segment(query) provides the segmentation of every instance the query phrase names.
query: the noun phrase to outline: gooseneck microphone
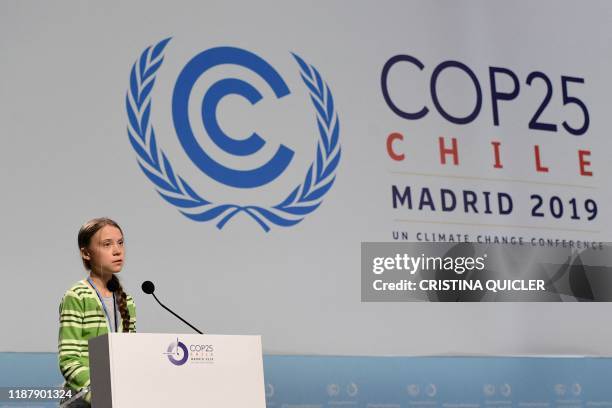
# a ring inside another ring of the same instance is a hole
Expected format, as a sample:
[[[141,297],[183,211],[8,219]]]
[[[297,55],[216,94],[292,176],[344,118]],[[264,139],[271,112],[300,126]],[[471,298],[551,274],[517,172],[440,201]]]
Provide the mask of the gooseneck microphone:
[[[106,286],[108,290],[114,293],[115,292],[118,290],[119,286],[118,280],[114,279],[110,279],[107,283]]]
[[[192,325],[185,320],[177,314],[160,302],[154,293],[155,289],[155,285],[150,281],[146,281],[142,283],[141,287],[144,293],[152,295],[157,302],[166,310],[186,324],[195,331],[200,334],[204,334],[202,332]]]

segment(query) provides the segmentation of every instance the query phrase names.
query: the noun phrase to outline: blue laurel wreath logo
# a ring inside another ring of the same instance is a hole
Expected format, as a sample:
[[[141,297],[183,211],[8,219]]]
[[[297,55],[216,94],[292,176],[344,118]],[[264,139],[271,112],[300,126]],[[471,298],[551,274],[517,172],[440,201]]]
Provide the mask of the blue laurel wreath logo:
[[[341,157],[341,148],[339,142],[339,119],[335,109],[332,95],[329,87],[314,66],[308,64],[296,54],[292,53],[299,67],[301,77],[309,92],[310,98],[315,110],[319,134],[316,156],[310,166],[302,183],[295,187],[282,202],[270,207],[251,205],[246,206],[227,203],[216,203],[201,196],[179,175],[175,174],[171,164],[163,150],[158,147],[154,129],[150,119],[151,109],[151,92],[155,83],[156,75],[164,60],[163,52],[171,38],[167,38],[154,45],[146,48],[132,67],[130,75],[130,84],[126,97],[126,106],[129,124],[127,129],[129,140],[138,158],[138,165],[147,177],[156,187],[157,191],[164,200],[173,205],[186,217],[195,221],[204,222],[218,219],[217,228],[222,229],[233,217],[242,212],[247,214],[261,226],[264,231],[269,232],[271,224],[286,227],[299,223],[309,214],[318,208],[323,198],[335,182],[335,173]]]

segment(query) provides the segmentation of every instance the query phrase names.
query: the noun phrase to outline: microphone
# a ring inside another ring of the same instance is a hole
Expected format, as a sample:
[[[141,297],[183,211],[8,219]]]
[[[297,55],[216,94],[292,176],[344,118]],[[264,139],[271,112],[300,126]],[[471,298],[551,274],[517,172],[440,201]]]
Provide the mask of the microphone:
[[[155,285],[150,281],[146,281],[142,283],[141,287],[144,293],[149,294],[153,294],[153,293],[155,290]]]
[[[177,314],[160,302],[158,298],[154,294],[155,289],[155,285],[150,281],[144,281],[141,286],[142,289],[145,294],[149,294],[153,296],[156,301],[166,310],[186,324],[195,331],[200,334],[204,334],[202,332],[192,325],[185,320]]]
[[[106,286],[108,290],[114,293],[115,292],[118,290],[119,286],[118,280],[114,279],[110,279],[107,283]]]

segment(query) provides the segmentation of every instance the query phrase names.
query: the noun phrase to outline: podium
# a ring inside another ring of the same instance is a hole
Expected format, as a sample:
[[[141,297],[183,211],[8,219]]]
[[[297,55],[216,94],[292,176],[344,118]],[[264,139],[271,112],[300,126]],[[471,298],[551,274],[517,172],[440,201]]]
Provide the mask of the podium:
[[[133,333],[110,333],[89,340],[89,353],[93,408],[176,407],[265,408],[265,396],[261,336]]]

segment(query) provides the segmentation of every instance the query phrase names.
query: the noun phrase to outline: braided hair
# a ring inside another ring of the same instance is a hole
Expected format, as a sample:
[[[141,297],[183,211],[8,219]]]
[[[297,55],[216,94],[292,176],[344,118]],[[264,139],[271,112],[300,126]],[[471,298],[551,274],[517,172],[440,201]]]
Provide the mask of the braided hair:
[[[122,328],[125,333],[129,332],[130,326],[130,318],[129,311],[127,305],[127,295],[123,289],[121,284],[119,280],[114,273],[111,278],[112,283],[116,288],[115,292],[117,297],[118,306],[122,321]]]

